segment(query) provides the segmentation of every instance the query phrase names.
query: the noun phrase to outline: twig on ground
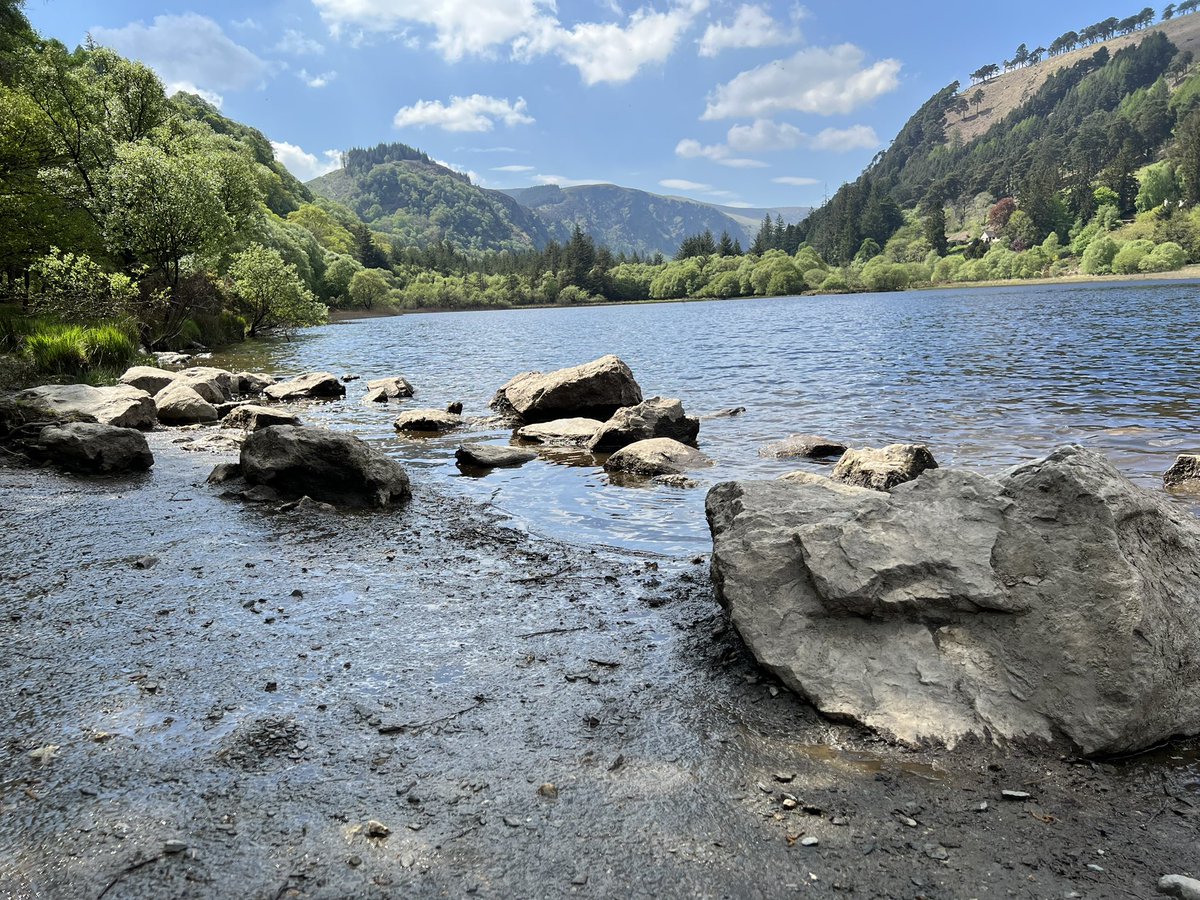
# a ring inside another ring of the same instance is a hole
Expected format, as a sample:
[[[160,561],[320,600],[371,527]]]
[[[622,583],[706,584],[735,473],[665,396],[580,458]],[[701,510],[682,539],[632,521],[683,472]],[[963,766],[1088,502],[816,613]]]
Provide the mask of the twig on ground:
[[[114,887],[126,876],[146,866],[163,858],[162,853],[137,862],[130,864],[113,878],[97,896],[97,900],[102,900],[109,892]]]
[[[517,635],[518,638],[527,639],[542,636],[559,634],[572,633],[587,630],[587,626],[577,626],[579,627],[561,628],[555,628],[524,634]]]

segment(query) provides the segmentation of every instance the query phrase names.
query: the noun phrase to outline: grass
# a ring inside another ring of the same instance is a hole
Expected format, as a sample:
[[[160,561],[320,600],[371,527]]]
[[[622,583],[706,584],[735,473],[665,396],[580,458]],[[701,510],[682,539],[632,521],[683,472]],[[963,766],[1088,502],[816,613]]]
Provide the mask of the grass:
[[[100,371],[124,369],[138,359],[140,355],[136,338],[122,325],[110,323],[89,326],[71,325],[41,319],[10,316],[0,319],[0,348],[23,356],[37,374],[81,376]]]

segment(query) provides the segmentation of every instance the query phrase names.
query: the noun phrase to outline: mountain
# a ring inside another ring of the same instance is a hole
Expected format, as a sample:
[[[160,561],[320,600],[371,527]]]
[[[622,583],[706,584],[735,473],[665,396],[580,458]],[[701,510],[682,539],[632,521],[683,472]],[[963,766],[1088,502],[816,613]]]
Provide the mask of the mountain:
[[[345,153],[344,167],[306,183],[312,193],[340,202],[352,210],[374,230],[396,236],[413,246],[426,247],[446,240],[459,249],[473,251],[520,251],[540,248],[550,240],[550,232],[537,216],[502,192],[483,189],[472,184],[467,176],[442,166],[423,153],[404,144],[384,144],[368,150],[355,149]]]
[[[766,210],[725,207],[681,197],[664,196],[609,184],[562,187],[552,185],[504,190],[506,194],[536,213],[556,240],[563,242],[569,239],[577,225],[598,243],[615,252],[673,255],[685,237],[709,230],[718,238],[724,231],[747,247],[761,225],[764,215],[782,215],[786,224],[795,224],[807,214],[808,208],[793,207]]]

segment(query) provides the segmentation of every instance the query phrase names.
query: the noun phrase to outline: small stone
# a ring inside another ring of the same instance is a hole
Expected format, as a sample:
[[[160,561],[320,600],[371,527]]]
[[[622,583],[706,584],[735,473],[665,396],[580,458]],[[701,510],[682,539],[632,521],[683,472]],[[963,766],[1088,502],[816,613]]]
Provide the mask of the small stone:
[[[265,684],[264,689],[267,692],[276,692],[278,687],[276,681],[270,681]]]
[[[795,776],[793,773],[786,773],[778,772],[773,775],[774,780],[780,783],[784,783],[785,784],[790,783],[794,780]]]
[[[1002,790],[1001,795],[1003,799],[1011,801],[1023,801],[1031,798],[1031,794],[1027,792],[1014,790]]]
[[[910,817],[903,815],[899,815],[898,820],[907,827],[914,828],[918,826],[918,822]]]
[[[819,839],[814,836],[807,836],[801,839],[800,844],[806,847],[813,847],[819,845]]]
[[[782,801],[782,807],[786,810],[792,810],[797,809],[798,803],[795,799],[787,798]]]
[[[383,823],[377,820],[369,820],[366,827],[366,833],[368,837],[379,838],[387,837],[391,833],[391,829]]]
[[[558,796],[558,788],[552,783],[548,782],[543,784],[538,788],[537,792],[540,796],[551,799],[556,799]]]
[[[989,808],[989,803],[986,801],[981,801],[978,805],[974,807],[974,811],[979,812],[986,812]]]
[[[588,880],[588,876],[583,874],[575,875],[571,880],[571,884],[581,886],[587,884]]]
[[[945,848],[940,845],[934,844],[929,844],[924,846],[924,853],[928,858],[939,861],[945,861],[949,859],[949,855]]]
[[[357,867],[361,865],[363,861],[361,857],[356,854],[350,856],[347,860],[348,865],[352,867]]]
[[[841,816],[836,816],[831,819],[832,826],[844,827],[849,825],[850,821],[847,817]]]
[[[1105,870],[1104,868],[1096,864],[1088,864],[1087,867],[1089,870],[1094,871],[1102,874]]]
[[[505,816],[503,819],[504,824],[509,827],[516,828],[522,827],[524,823],[518,818],[510,816]]]
[[[164,842],[163,849],[164,853],[171,854],[177,854],[182,852],[187,849],[187,845],[184,841],[177,839],[170,839]]]
[[[158,561],[157,556],[149,555],[136,558],[133,563],[134,569],[143,570],[148,569],[154,566]]]

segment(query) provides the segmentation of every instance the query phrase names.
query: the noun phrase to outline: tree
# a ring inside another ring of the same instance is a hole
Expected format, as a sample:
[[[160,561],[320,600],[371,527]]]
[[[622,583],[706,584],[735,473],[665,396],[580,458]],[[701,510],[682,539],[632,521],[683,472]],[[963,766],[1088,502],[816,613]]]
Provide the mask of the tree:
[[[277,251],[255,243],[234,257],[229,270],[229,275],[238,303],[247,321],[249,336],[254,337],[266,329],[301,327],[320,324],[327,319],[328,309],[318,302],[302,283],[293,265],[285,263]]]
[[[946,236],[946,219],[943,206],[939,202],[931,205],[926,212],[923,223],[923,232],[930,245],[938,256],[945,256],[948,249],[948,244]]]
[[[1176,5],[1173,3],[1167,5],[1162,12],[1162,21],[1168,21],[1172,19],[1176,10]]]
[[[354,306],[366,309],[371,309],[387,297],[390,287],[386,276],[378,269],[362,268],[352,276],[348,288],[348,294]]]
[[[985,95],[982,89],[978,89],[971,95],[969,103],[978,109],[984,101]]]

